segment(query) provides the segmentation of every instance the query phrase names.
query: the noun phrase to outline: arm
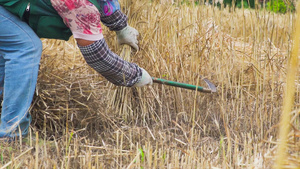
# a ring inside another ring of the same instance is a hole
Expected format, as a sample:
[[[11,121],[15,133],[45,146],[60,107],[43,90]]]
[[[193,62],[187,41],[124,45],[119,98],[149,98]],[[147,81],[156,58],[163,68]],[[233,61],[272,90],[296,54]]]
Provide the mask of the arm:
[[[121,44],[127,44],[137,50],[139,49],[138,44],[138,40],[137,40],[139,33],[136,29],[128,25],[127,20],[128,19],[126,15],[125,14],[121,12],[120,7],[118,0],[98,0],[98,2],[102,10],[100,12],[101,16],[101,20],[104,25],[108,27],[111,31],[115,31],[117,36],[118,43]]]
[[[121,12],[120,7],[118,0],[97,0],[98,4],[100,5],[100,9],[101,19],[102,23],[106,26],[112,31],[119,31],[123,29],[127,26],[127,16]]]
[[[102,31],[100,23],[100,14],[98,10],[94,5],[87,1],[79,5],[75,3],[75,0],[70,0],[66,1],[60,0],[51,0],[52,5],[63,19],[65,23],[71,30],[81,52],[84,58],[88,64],[90,66],[104,77],[113,84],[123,86],[142,86],[148,84],[152,84],[152,80],[150,75],[143,69],[137,65],[133,63],[128,62],[124,60],[116,54],[111,51],[107,45],[102,34]]]

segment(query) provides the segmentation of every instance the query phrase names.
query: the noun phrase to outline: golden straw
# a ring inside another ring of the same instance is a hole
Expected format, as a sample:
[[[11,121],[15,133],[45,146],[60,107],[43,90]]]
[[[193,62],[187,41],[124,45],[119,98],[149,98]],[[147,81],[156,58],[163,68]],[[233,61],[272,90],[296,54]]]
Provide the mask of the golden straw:
[[[289,62],[288,63],[287,81],[283,103],[283,110],[281,119],[280,123],[279,138],[280,141],[279,146],[277,152],[277,157],[276,159],[274,168],[283,168],[283,166],[288,157],[286,153],[287,147],[287,142],[288,136],[290,129],[290,113],[292,109],[294,101],[295,87],[295,82],[297,73],[298,61],[299,40],[300,34],[300,24],[299,15],[300,5],[298,2],[297,7],[296,22],[293,35],[293,40],[294,44],[293,44],[291,57]]]

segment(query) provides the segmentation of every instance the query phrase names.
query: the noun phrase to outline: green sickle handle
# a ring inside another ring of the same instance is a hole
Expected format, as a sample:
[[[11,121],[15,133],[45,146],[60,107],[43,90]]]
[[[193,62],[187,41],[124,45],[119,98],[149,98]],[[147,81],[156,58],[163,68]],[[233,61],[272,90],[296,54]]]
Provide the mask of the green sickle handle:
[[[173,81],[163,79],[152,77],[153,82],[155,83],[164,84],[166,85],[178,87],[187,89],[194,90],[207,93],[216,92],[216,90],[211,88],[215,88],[216,87],[212,84],[210,84],[214,86],[211,87],[210,85],[210,89],[205,88],[200,86],[190,85],[192,84],[181,83]]]

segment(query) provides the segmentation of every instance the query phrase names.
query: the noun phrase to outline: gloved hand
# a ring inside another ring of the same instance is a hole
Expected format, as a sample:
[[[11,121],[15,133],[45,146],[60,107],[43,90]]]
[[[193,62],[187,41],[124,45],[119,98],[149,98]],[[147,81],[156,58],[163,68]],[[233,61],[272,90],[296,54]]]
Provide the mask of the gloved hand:
[[[147,85],[152,85],[153,81],[152,78],[147,71],[142,68],[141,67],[142,71],[142,76],[140,80],[140,81],[135,84],[134,83],[134,87],[141,87]]]
[[[128,25],[129,26],[127,26],[121,30],[120,31],[116,31],[117,38],[118,42],[120,45],[123,44],[127,44],[131,46],[132,47],[137,50],[139,49],[138,45],[138,41],[137,38],[139,34],[139,32],[134,28]]]

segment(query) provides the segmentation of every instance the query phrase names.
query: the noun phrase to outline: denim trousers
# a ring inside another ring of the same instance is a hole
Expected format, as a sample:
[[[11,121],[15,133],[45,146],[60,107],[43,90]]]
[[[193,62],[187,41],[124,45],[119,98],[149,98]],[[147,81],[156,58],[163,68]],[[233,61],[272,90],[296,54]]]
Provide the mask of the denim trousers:
[[[0,93],[3,97],[0,126],[0,138],[6,137],[10,138],[27,135],[28,129],[31,122],[31,118],[29,111],[35,90],[42,50],[42,44],[39,38],[27,24],[14,15],[9,12],[0,5]]]

